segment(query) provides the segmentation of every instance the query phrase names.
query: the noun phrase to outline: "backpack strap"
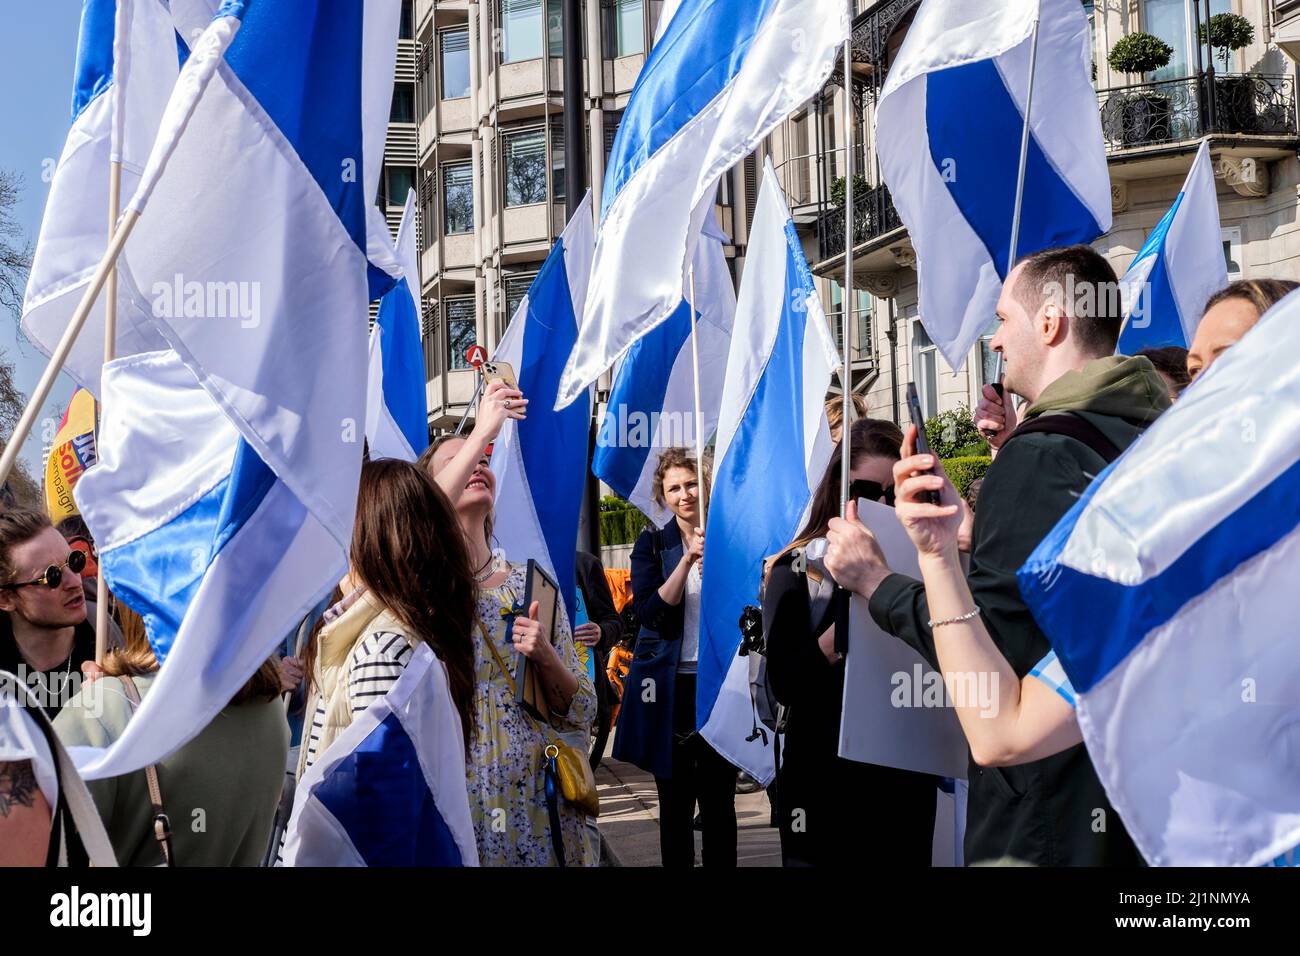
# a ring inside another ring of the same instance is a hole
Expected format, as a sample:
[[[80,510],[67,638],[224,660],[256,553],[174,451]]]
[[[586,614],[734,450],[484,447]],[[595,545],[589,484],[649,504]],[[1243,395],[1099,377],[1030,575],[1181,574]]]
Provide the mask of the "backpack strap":
[[[1088,447],[1108,464],[1116,460],[1123,452],[1110,439],[1088,420],[1076,414],[1068,413],[1061,414],[1039,415],[1019,425],[1008,438],[1008,442],[1022,435],[1034,433],[1057,434],[1073,439]]]

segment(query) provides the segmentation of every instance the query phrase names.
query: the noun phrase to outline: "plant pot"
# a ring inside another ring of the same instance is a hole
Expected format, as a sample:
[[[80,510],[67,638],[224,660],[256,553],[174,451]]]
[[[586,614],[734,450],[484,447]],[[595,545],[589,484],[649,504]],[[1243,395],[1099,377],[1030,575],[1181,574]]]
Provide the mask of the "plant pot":
[[[1114,94],[1106,101],[1104,122],[1106,137],[1126,147],[1133,147],[1167,141],[1173,138],[1171,101],[1167,95],[1149,91]]]
[[[1226,132],[1257,132],[1260,126],[1256,96],[1256,83],[1254,78],[1249,76],[1216,76],[1214,80],[1216,115],[1219,128]]]

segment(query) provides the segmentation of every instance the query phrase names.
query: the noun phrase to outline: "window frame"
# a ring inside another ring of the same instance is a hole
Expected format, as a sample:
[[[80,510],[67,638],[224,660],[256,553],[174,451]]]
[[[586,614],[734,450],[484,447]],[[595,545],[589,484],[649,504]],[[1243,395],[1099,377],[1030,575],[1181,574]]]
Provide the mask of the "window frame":
[[[503,210],[546,204],[549,200],[549,185],[548,181],[550,177],[547,129],[544,125],[531,125],[500,130],[498,137],[499,147],[497,152],[500,165],[500,174],[499,187]],[[510,169],[508,165],[509,149],[510,143],[519,138],[530,135],[540,137],[541,143],[541,198],[529,201],[517,202],[510,202]]]
[[[938,347],[930,338],[913,306],[908,320],[911,324],[910,348],[911,380],[916,384],[923,416],[927,420],[936,416],[939,412],[940,371]],[[919,373],[926,368],[925,359],[927,354],[933,356],[933,382],[927,382],[925,374]],[[921,339],[923,335],[928,345],[921,345]]]
[[[475,230],[475,221],[473,187],[473,164],[472,159],[443,162],[439,167],[439,194],[442,207],[442,230],[444,236],[473,234]],[[452,167],[466,167],[469,171],[468,181],[464,184],[469,189],[469,213],[467,227],[463,229],[450,229],[448,215],[450,208],[447,197],[447,170]]]
[[[468,26],[456,26],[442,29],[437,31],[436,40],[438,66],[437,70],[438,92],[439,101],[451,101],[469,98],[472,94],[473,79],[470,61],[469,31]],[[448,35],[463,33],[465,37],[465,94],[448,97],[446,87],[446,74],[445,65],[447,61],[445,46],[445,39]]]
[[[447,372],[466,370],[471,368],[465,354],[466,350],[453,350],[453,323],[468,323],[473,327],[474,342],[478,342],[477,304],[474,294],[446,296],[442,301],[442,318],[446,333],[445,359]],[[463,315],[453,316],[453,303],[469,302],[469,316]]]

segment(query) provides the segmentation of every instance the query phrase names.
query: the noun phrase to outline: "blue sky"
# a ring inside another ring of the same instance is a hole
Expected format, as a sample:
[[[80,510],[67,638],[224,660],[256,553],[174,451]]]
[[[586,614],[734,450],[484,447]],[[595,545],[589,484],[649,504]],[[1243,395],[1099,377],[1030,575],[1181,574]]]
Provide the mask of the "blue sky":
[[[60,155],[70,124],[71,90],[81,5],[80,0],[23,0],[4,4],[4,27],[0,32],[0,90],[5,91],[0,112],[0,167],[21,174],[24,183],[16,218],[28,241],[35,245],[49,188],[43,177]],[[30,394],[45,366],[45,356],[27,341],[19,329],[16,317],[0,312],[0,348],[16,367],[16,383],[23,394]],[[62,375],[41,415],[59,418],[73,389],[71,381]],[[42,455],[42,438],[39,425],[22,451],[32,475],[40,480],[39,465]]]

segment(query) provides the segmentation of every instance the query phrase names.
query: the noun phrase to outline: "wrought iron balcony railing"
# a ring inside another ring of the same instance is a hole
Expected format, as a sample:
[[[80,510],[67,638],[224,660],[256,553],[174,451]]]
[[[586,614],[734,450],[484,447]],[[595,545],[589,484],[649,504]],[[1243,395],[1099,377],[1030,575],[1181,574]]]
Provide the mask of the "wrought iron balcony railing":
[[[1212,97],[1205,95],[1206,79],[1194,77],[1144,83],[1098,91],[1103,136],[1108,152],[1193,140],[1208,134],[1276,135],[1300,138],[1294,76],[1250,73],[1214,75]],[[854,246],[882,237],[902,225],[885,185],[867,188],[860,186],[855,197]],[[816,224],[819,258],[822,262],[843,254],[845,241],[844,210],[838,205],[821,211]]]
[[[1207,134],[1298,135],[1294,76],[1250,73],[1246,74],[1214,74],[1212,85],[1209,77],[1192,77],[1144,83],[1098,91],[1103,137],[1109,152],[1195,139]]]
[[[855,194],[854,225],[854,246],[869,241],[901,227],[902,223],[894,206],[887,187],[882,184],[875,187],[859,187]],[[817,235],[820,261],[844,254],[846,237],[845,210],[841,205],[821,213],[817,220]]]

